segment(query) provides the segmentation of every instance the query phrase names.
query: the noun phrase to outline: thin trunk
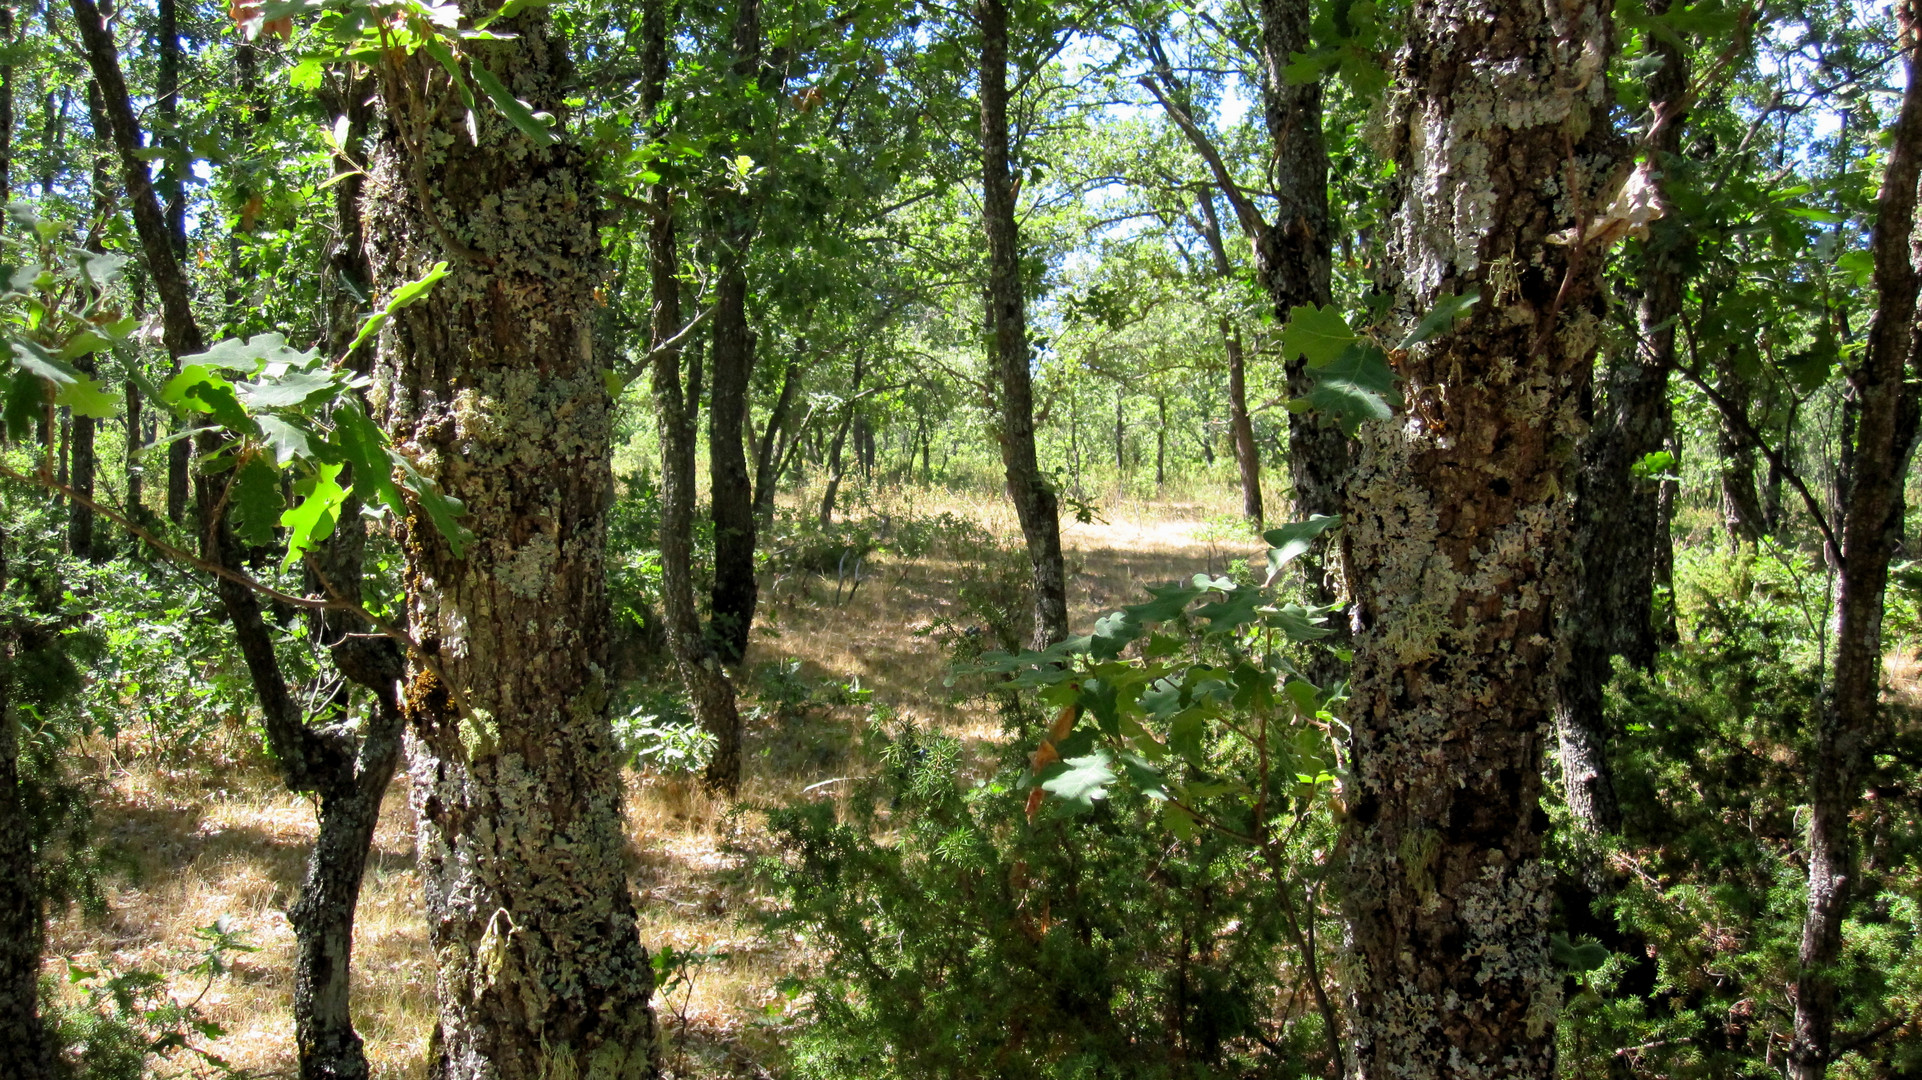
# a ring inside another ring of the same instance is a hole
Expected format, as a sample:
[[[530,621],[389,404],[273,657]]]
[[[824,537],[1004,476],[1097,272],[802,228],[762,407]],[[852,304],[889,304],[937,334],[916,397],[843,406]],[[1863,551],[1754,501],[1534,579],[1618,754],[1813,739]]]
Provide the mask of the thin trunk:
[[[768,528],[772,522],[780,467],[792,437],[787,428],[795,402],[798,398],[805,371],[802,360],[807,350],[805,341],[796,342],[794,355],[785,370],[781,389],[769,417],[757,454],[753,494],[754,515],[758,528]]]
[[[337,618],[321,626],[338,669],[374,694],[375,715],[358,734],[343,726],[316,729],[306,725],[303,709],[290,692],[256,594],[230,580],[218,577],[215,585],[262,708],[268,741],[288,789],[319,796],[319,829],[301,894],[289,915],[297,936],[294,1008],[302,1080],[362,1080],[368,1071],[348,1010],[353,915],[373,827],[396,759],[402,717],[395,689],[404,666],[392,641],[365,636],[366,627]],[[70,0],[122,169],[125,189],[144,263],[161,299],[166,345],[172,358],[204,350],[204,337],[189,305],[187,280],[175,255],[176,232],[169,227],[140,152],[142,140],[112,38],[92,0]],[[348,514],[321,551],[333,588],[353,596],[359,588],[359,550],[365,530],[356,512]],[[242,552],[222,521],[205,533],[203,556],[228,567],[239,566]],[[217,499],[215,485],[203,476],[195,486],[203,520],[211,519]],[[204,435],[204,449],[218,448],[212,436]]]
[[[157,39],[158,65],[155,104],[161,121],[157,145],[178,151],[178,107],[182,60],[176,0],[157,0]],[[187,258],[184,181],[170,156],[161,170],[154,195],[162,202],[165,228],[175,262],[182,263]],[[177,524],[184,520],[189,494],[193,447],[191,440],[182,438],[170,443],[167,450],[167,516]],[[170,310],[164,310],[164,317],[170,325],[177,316]],[[171,352],[177,373],[179,352]]]
[[[1607,0],[1548,6],[1503,0],[1491,8],[1464,0],[1421,0],[1393,68],[1400,73],[1387,126],[1397,168],[1387,275],[1404,319],[1417,318],[1446,297],[1478,290],[1487,299],[1464,324],[1401,358],[1402,415],[1363,426],[1342,537],[1354,610],[1355,652],[1341,859],[1349,947],[1348,1008],[1355,1078],[1523,1077],[1542,1080],[1555,1076],[1555,1026],[1563,977],[1547,946],[1552,876],[1542,857],[1541,768],[1557,683],[1557,606],[1565,599],[1570,523],[1565,509],[1579,420],[1605,305],[1602,250],[1550,242],[1578,219],[1579,207],[1604,204],[1617,160],[1603,80],[1582,75],[1587,56],[1605,63],[1611,46]]]
[[[827,478],[817,516],[818,523],[824,528],[831,526],[839,488],[844,475],[843,452],[846,439],[855,421],[858,406],[854,400],[860,393],[864,372],[864,354],[857,352],[854,359],[850,389],[850,399],[845,405],[828,450],[826,468]]]
[[[1243,516],[1259,527],[1264,518],[1264,508],[1261,488],[1259,455],[1247,406],[1246,367],[1243,344],[1238,327],[1225,311],[1218,318],[1218,327],[1227,364],[1231,438],[1239,473],[1243,499]],[[1210,251],[1217,279],[1226,283],[1232,276],[1233,270],[1228,259],[1211,191],[1198,200],[1203,237]]]
[[[1118,385],[1115,392],[1115,401],[1113,435],[1113,444],[1115,465],[1118,478],[1123,476],[1126,468],[1125,451],[1124,390]]]
[[[1568,805],[1575,820],[1591,833],[1613,833],[1622,825],[1610,763],[1602,699],[1615,655],[1647,670],[1653,665],[1658,646],[1652,606],[1659,570],[1671,545],[1659,503],[1661,481],[1634,476],[1632,466],[1665,447],[1673,426],[1667,386],[1675,356],[1676,326],[1684,302],[1684,268],[1691,260],[1692,239],[1681,223],[1662,220],[1643,243],[1636,340],[1630,350],[1613,356],[1598,378],[1574,487],[1573,588],[1563,611],[1562,632],[1570,650],[1556,714],[1562,770]],[[1685,53],[1667,40],[1652,40],[1649,49],[1661,64],[1646,81],[1651,110],[1663,123],[1650,148],[1657,169],[1667,170],[1680,160],[1689,74]],[[1655,0],[1649,10],[1657,15],[1667,10],[1669,0]],[[1666,202],[1666,177],[1656,180]]]
[[[30,827],[19,778],[19,736],[15,713],[11,708],[12,668],[18,642],[16,628],[10,621],[0,620],[0,1047],[0,1080],[50,1080],[54,1075],[52,1049],[38,1013],[38,992],[45,928]],[[0,528],[0,592],[8,587],[4,526]]]
[[[1034,619],[1031,644],[1042,649],[1066,638],[1068,630],[1066,583],[1056,494],[1040,470],[1035,438],[1032,389],[1014,179],[1010,167],[1009,94],[1007,78],[1009,12],[1006,0],[977,0],[976,15],[982,34],[980,82],[983,188],[983,220],[989,251],[988,309],[992,338],[990,362],[1000,388],[998,440],[1009,494],[1025,538],[1031,564]]]
[[[748,280],[746,266],[759,221],[759,196],[728,190],[712,197],[718,269],[711,332],[712,361],[709,396],[708,435],[711,513],[715,538],[714,578],[710,599],[710,633],[718,655],[725,664],[740,663],[746,651],[759,593],[754,564],[757,531],[752,489],[743,437],[757,343],[747,321]],[[733,72],[736,95],[775,93],[779,84],[779,70],[763,62],[762,0],[739,0],[733,32]],[[730,125],[738,145],[753,138],[753,109],[746,105],[736,105]]]
[[[1765,518],[1755,480],[1756,466],[1756,449],[1735,432],[1725,419],[1718,423],[1719,486],[1723,519],[1731,544],[1754,543],[1763,533]],[[1749,413],[1751,396],[1748,382],[1735,369],[1733,352],[1731,348],[1718,367],[1718,391],[1745,415]]]
[[[0,206],[12,199],[11,171],[13,162],[13,130],[15,122],[14,81],[14,65],[0,63]],[[0,6],[0,48],[11,50],[14,43],[15,17],[12,7]]]
[[[1167,401],[1165,393],[1157,393],[1157,412],[1158,422],[1156,430],[1156,484],[1158,490],[1165,485],[1166,432],[1167,428]]]
[[[1917,391],[1905,378],[1917,344],[1918,259],[1922,259],[1922,245],[1914,245],[1918,179],[1922,179],[1922,67],[1911,52],[1907,65],[1907,87],[1893,133],[1871,239],[1877,307],[1862,361],[1848,375],[1859,410],[1846,504],[1841,519],[1841,566],[1836,587],[1835,660],[1811,746],[1808,903],[1794,994],[1796,1024],[1788,1071],[1793,1080],[1819,1080],[1838,1055],[1835,1032],[1839,994],[1836,966],[1842,950],[1842,927],[1855,891],[1857,871],[1850,815],[1860,804],[1864,767],[1886,745],[1891,733],[1881,708],[1883,615],[1889,565],[1900,537],[1903,485],[1917,432]],[[1897,10],[1907,45],[1915,46],[1918,12],[1911,3]]]
[[[680,349],[659,349],[651,369],[651,389],[655,400],[662,459],[660,546],[662,561],[662,599],[670,651],[699,722],[717,738],[717,748],[707,767],[707,784],[728,794],[739,789],[741,725],[734,688],[715,657],[700,620],[693,588],[693,527],[696,493],[696,415],[700,382],[698,353],[684,387]],[[652,341],[657,345],[678,333],[682,325],[678,253],[672,187],[662,181],[649,188],[649,262],[653,306]],[[657,115],[668,73],[668,0],[645,0],[643,7],[642,95],[644,115]]]

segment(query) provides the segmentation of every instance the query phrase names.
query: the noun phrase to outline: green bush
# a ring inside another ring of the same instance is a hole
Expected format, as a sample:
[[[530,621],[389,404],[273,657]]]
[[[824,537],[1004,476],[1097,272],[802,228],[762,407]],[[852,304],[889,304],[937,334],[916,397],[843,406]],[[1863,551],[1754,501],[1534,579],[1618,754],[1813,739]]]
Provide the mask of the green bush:
[[[806,1023],[792,1042],[793,1068],[803,1078],[1215,1077],[1296,1074],[1306,1048],[1274,1034],[1284,947],[1280,916],[1245,848],[1205,835],[1180,843],[1135,805],[1112,800],[1083,811],[1054,799],[1029,822],[1016,786],[1024,765],[1019,750],[1008,750],[983,781],[968,781],[958,742],[907,727],[880,745],[881,774],[854,795],[846,822],[827,803],[776,810],[768,815],[777,853],[759,860],[756,871],[784,901],[774,923],[806,934],[826,955],[821,970],[793,985]]]

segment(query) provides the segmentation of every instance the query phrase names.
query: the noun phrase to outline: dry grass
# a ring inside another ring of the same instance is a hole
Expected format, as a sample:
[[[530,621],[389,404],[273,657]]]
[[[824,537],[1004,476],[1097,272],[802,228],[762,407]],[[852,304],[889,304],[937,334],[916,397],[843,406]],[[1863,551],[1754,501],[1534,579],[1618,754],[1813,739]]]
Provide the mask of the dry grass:
[[[307,800],[281,791],[264,764],[178,768],[117,760],[109,747],[96,747],[93,765],[103,788],[96,815],[100,837],[129,860],[108,882],[106,912],[93,917],[71,909],[50,927],[49,971],[59,977],[67,964],[180,971],[198,956],[195,930],[224,917],[257,947],[209,990],[201,1005],[228,1033],[209,1047],[241,1069],[271,1075],[294,1075],[290,1009],[293,936],[284,913],[296,895],[316,823]],[[805,942],[767,940],[751,913],[759,900],[745,884],[731,849],[751,840],[755,825],[683,778],[630,774],[626,809],[637,852],[636,889],[642,900],[642,938],[652,946],[715,954],[661,1010],[670,1038],[670,1063],[680,1075],[765,1076],[780,1030],[761,1022],[779,979],[806,963]],[[746,668],[797,658],[803,677],[816,685],[858,683],[902,715],[970,740],[996,739],[999,728],[981,709],[950,700],[943,646],[918,630],[954,607],[956,564],[930,559],[880,560],[853,596],[834,601],[832,580],[787,581],[771,590]],[[401,777],[387,798],[359,911],[355,945],[355,1014],[377,1077],[421,1077],[433,1013],[433,971],[418,903],[410,816]],[[1163,504],[1115,500],[1102,524],[1067,526],[1072,608],[1078,626],[1149,584],[1225,567],[1228,559],[1247,556],[1258,544],[1203,525],[1233,508],[1226,489]],[[835,796],[834,778],[860,774],[864,708],[817,708],[800,724],[762,717],[749,724],[744,803],[765,804]],[[926,516],[945,511],[980,522],[998,537],[1019,536],[1002,500],[906,489],[870,497],[854,513]]]

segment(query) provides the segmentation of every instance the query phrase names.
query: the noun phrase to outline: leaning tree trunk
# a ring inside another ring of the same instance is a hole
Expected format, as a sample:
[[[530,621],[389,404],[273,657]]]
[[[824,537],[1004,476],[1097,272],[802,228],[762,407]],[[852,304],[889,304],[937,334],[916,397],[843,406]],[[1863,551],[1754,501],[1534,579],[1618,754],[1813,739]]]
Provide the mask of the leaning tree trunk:
[[[1919,247],[1913,246],[1918,179],[1922,179],[1922,67],[1911,52],[1907,66],[1907,86],[1893,134],[1870,243],[1878,301],[1864,359],[1848,376],[1859,409],[1847,499],[1841,518],[1841,565],[1836,586],[1835,663],[1811,744],[1808,902],[1795,987],[1795,1029],[1788,1070],[1793,1080],[1819,1080],[1838,1055],[1835,1034],[1842,925],[1849,908],[1857,872],[1850,816],[1860,804],[1864,766],[1886,745],[1890,732],[1880,705],[1882,665],[1881,637],[1889,564],[1901,537],[1904,482],[1917,431],[1917,393],[1905,377],[1916,343]],[[1906,43],[1914,49],[1919,11],[1912,2],[1897,9]]]
[[[1000,411],[998,437],[1008,491],[1025,539],[1031,564],[1034,617],[1032,645],[1042,649],[1066,638],[1068,629],[1065,571],[1056,494],[1040,470],[1035,438],[1032,390],[1014,184],[1010,166],[1007,67],[1009,11],[1006,0],[979,0],[975,11],[983,34],[980,79],[984,226],[989,248],[988,309],[992,339],[990,360],[999,385]]]
[[[1223,312],[1216,320],[1227,364],[1231,434],[1243,497],[1243,516],[1258,527],[1263,522],[1265,513],[1261,485],[1259,455],[1247,404],[1246,365],[1243,342],[1238,327],[1230,314]],[[1212,191],[1208,191],[1198,199],[1202,235],[1210,253],[1217,279],[1225,283],[1233,277],[1233,268],[1228,259]]]
[[[0,620],[0,1047],[0,1080],[49,1080],[54,1074],[51,1047],[38,1012],[38,991],[45,932],[30,828],[19,779],[18,729],[10,700],[14,654],[18,644],[15,626]],[[4,527],[0,527],[0,592],[7,587]]]
[[[602,266],[593,182],[585,153],[562,131],[539,147],[492,108],[477,109],[478,140],[437,63],[419,53],[383,61],[375,143],[368,162],[367,247],[375,294],[384,296],[443,261],[452,269],[425,299],[400,313],[381,337],[377,366],[386,426],[397,448],[465,507],[471,539],[462,551],[417,512],[401,523],[410,628],[421,652],[409,657],[404,703],[427,921],[438,968],[438,1037],[430,1074],[441,1080],[529,1080],[558,1076],[618,1080],[656,1075],[651,973],[627,880],[619,766],[607,717],[609,609],[605,586],[605,514],[611,495],[611,401],[594,346],[595,291]],[[562,40],[538,6],[493,23],[509,40],[466,45],[474,59],[531,108],[565,116],[574,78]],[[462,9],[471,18],[495,13],[478,0]]]
[[[1349,1014],[1357,1078],[1553,1077],[1556,1026],[1562,976],[1550,957],[1546,933],[1552,875],[1542,858],[1541,763],[1557,685],[1556,607],[1566,591],[1567,490],[1580,427],[1577,411],[1603,327],[1602,251],[1552,242],[1605,199],[1616,166],[1603,73],[1611,44],[1608,2],[1417,0],[1400,54],[1389,130],[1397,172],[1387,273],[1404,319],[1418,318],[1448,296],[1478,291],[1484,299],[1458,328],[1397,358],[1404,396],[1396,418],[1363,426],[1343,540],[1354,606],[1355,652],[1341,860],[1349,953]]]
[[[706,767],[705,782],[711,788],[731,795],[738,790],[741,776],[741,723],[734,687],[718,661],[702,625],[693,590],[693,527],[696,493],[697,412],[700,395],[698,357],[683,385],[680,349],[661,346],[682,330],[678,247],[672,187],[663,180],[649,188],[648,253],[653,310],[650,385],[655,402],[662,459],[660,547],[662,562],[662,597],[669,647],[698,721],[716,740],[716,748]],[[644,115],[658,115],[668,75],[668,0],[644,0],[641,96]]]
[[[162,129],[158,143],[171,150],[179,151],[178,108],[183,57],[178,26],[178,0],[157,0],[155,28],[158,58],[155,104]],[[158,197],[163,200],[164,218],[175,262],[184,262],[187,257],[184,182],[177,169],[170,164],[161,170]],[[168,445],[167,455],[166,513],[175,524],[183,522],[190,491],[192,440],[183,437]],[[172,153],[165,159],[170,162],[180,160]]]
[[[839,488],[845,474],[844,451],[846,439],[854,423],[864,374],[864,354],[857,349],[853,362],[848,401],[844,404],[842,414],[829,447],[825,469],[827,477],[819,507],[817,519],[823,529],[831,527]]]
[[[1651,600],[1671,542],[1660,502],[1662,481],[1634,476],[1632,466],[1666,446],[1673,427],[1668,391],[1691,239],[1680,223],[1663,220],[1642,243],[1641,296],[1636,312],[1637,333],[1631,350],[1613,356],[1596,381],[1590,431],[1584,440],[1574,487],[1573,586],[1563,612],[1563,633],[1570,649],[1556,713],[1562,771],[1568,807],[1578,824],[1594,833],[1619,831],[1622,816],[1610,767],[1603,701],[1614,655],[1645,669],[1653,665],[1658,645]],[[1686,54],[1671,41],[1651,38],[1649,49],[1662,63],[1647,81],[1648,97],[1660,127],[1649,144],[1656,169],[1665,170],[1679,162],[1689,80]],[[1650,12],[1666,12],[1669,0],[1652,0]],[[1667,178],[1655,180],[1666,204]]]

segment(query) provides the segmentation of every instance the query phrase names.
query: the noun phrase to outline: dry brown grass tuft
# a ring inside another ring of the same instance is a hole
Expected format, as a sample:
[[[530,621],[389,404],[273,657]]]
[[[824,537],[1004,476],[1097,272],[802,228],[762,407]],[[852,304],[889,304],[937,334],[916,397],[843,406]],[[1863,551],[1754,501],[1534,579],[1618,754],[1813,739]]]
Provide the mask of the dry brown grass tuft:
[[[251,1072],[292,1076],[294,1068],[290,1014],[292,935],[284,913],[296,894],[316,824],[307,800],[282,791],[262,763],[186,768],[118,764],[104,751],[98,758],[98,833],[131,861],[110,882],[103,916],[66,911],[51,926],[49,970],[57,976],[66,962],[175,971],[194,961],[197,929],[225,916],[260,950],[237,959],[233,976],[214,986],[202,1005],[229,1033],[211,1048]],[[760,1077],[778,1052],[779,1028],[763,1022],[780,979],[807,964],[805,942],[767,939],[753,915],[762,899],[748,886],[737,851],[755,845],[757,825],[686,778],[631,773],[625,804],[636,853],[634,886],[642,902],[641,934],[650,946],[709,956],[661,1006],[671,1068],[679,1075]],[[938,557],[910,561],[882,558],[854,594],[835,603],[832,579],[800,578],[770,588],[745,670],[796,658],[803,679],[817,686],[857,683],[897,713],[971,741],[1001,738],[998,722],[978,705],[953,701],[944,681],[948,655],[926,629],[934,618],[953,609],[959,564]],[[411,821],[402,777],[387,798],[359,911],[355,945],[355,1014],[377,1077],[420,1078],[433,1021],[433,969],[418,904]],[[1139,587],[1222,568],[1259,548],[1252,536],[1197,540],[1199,525],[1231,508],[1231,491],[1170,505],[1121,502],[1106,512],[1106,523],[1065,527],[1076,625],[1139,595]],[[846,704],[813,706],[800,718],[781,719],[768,707],[749,723],[744,803],[750,806],[843,795],[840,780],[872,769],[861,750],[868,709]],[[999,537],[1019,537],[1003,500],[903,489],[874,497],[858,513],[929,516],[944,511],[979,522]]]

